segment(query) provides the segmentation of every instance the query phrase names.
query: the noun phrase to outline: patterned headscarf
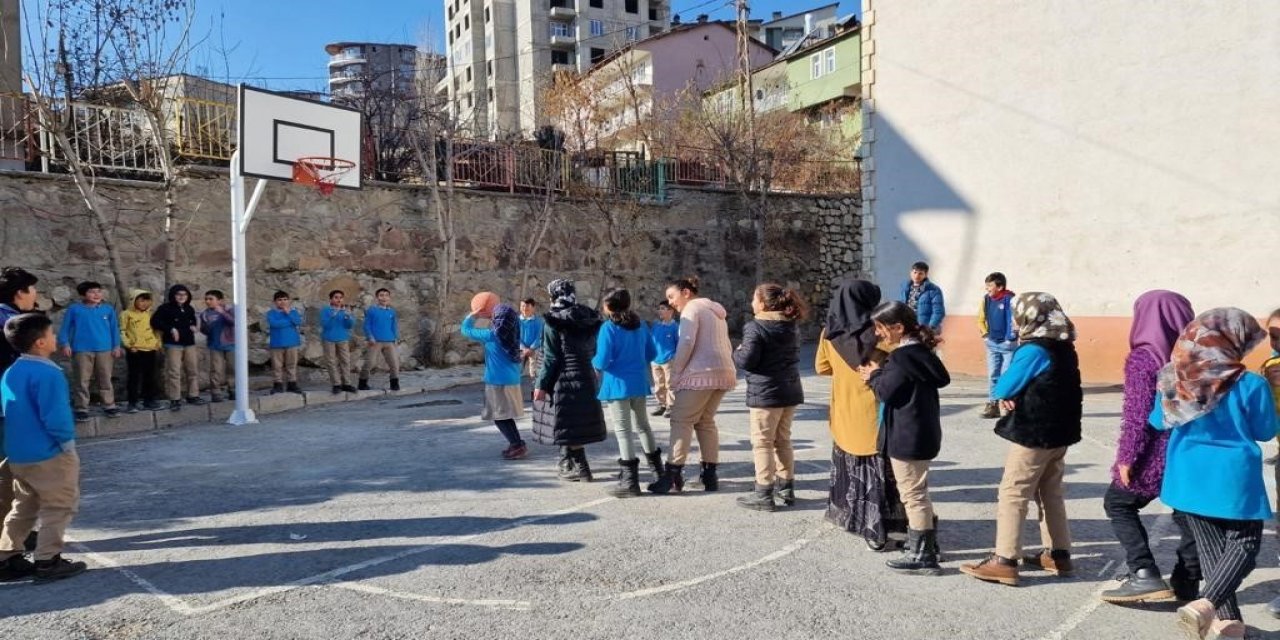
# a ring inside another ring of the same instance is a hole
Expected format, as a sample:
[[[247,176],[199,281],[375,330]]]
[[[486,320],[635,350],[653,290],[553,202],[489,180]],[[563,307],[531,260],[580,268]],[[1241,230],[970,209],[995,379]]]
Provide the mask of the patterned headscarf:
[[[521,329],[518,314],[509,304],[498,304],[493,311],[491,327],[494,334],[503,350],[514,363],[522,361],[520,349],[520,333]]]
[[[1129,342],[1131,351],[1143,351],[1153,357],[1155,362],[1163,363],[1167,362],[1176,340],[1183,330],[1195,317],[1191,304],[1185,297],[1172,291],[1160,290],[1153,290],[1140,295],[1135,302]]]
[[[1017,296],[1014,308],[1014,316],[1018,329],[1018,336],[1021,341],[1036,339],[1058,340],[1071,342],[1076,339],[1075,326],[1065,313],[1056,298],[1050,294],[1041,292],[1026,292]]]
[[[1177,427],[1188,423],[1212,411],[1246,368],[1241,360],[1265,338],[1266,334],[1253,316],[1239,308],[1216,308],[1203,313],[1187,326],[1174,346],[1170,363],[1163,368],[1158,377],[1158,389],[1166,426]]]
[[[548,293],[552,299],[551,309],[556,310],[568,308],[576,304],[576,287],[573,280],[569,279],[556,279],[549,284],[547,289]]]

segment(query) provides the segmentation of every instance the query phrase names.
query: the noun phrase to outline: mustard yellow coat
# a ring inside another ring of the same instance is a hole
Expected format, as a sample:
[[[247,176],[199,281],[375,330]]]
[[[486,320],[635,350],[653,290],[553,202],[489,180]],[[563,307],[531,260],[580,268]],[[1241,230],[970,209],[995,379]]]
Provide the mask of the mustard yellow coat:
[[[877,453],[878,422],[878,411],[877,402],[873,392],[854,369],[847,364],[824,335],[819,341],[815,367],[818,374],[832,377],[829,424],[834,442],[845,453],[858,456],[867,456]],[[887,354],[877,348],[871,360],[882,361]]]

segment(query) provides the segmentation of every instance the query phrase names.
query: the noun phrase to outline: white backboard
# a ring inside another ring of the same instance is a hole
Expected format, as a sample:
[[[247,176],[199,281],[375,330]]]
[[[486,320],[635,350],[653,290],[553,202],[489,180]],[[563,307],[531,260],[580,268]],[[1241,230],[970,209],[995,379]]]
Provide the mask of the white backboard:
[[[245,176],[288,181],[292,181],[294,162],[301,157],[332,157],[354,162],[356,166],[339,179],[337,187],[356,189],[361,188],[361,146],[362,114],[354,109],[295,97],[244,85],[239,86],[239,126],[240,174]]]

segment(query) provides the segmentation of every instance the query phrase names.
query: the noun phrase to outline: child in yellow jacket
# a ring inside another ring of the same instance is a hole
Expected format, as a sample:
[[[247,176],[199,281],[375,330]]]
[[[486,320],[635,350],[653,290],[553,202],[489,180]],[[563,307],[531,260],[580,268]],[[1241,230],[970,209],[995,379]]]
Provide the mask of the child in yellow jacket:
[[[123,346],[126,351],[128,405],[125,413],[136,413],[141,409],[154,410],[161,408],[158,398],[158,371],[161,342],[159,336],[151,326],[152,306],[153,302],[151,294],[144,290],[130,290],[131,307],[121,313],[120,324]]]

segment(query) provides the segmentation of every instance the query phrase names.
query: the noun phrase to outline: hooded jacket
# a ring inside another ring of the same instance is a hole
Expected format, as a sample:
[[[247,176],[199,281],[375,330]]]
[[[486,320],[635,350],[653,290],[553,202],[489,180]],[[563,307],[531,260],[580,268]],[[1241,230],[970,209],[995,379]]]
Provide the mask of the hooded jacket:
[[[680,314],[678,348],[671,362],[671,386],[673,390],[733,390],[737,383],[737,373],[732,356],[733,348],[729,338],[726,320],[727,314],[722,304],[706,298],[695,298],[686,303]]]
[[[135,308],[135,304],[138,297],[150,292],[140,289],[131,289],[129,293],[129,307],[121,313],[119,322],[123,347],[130,351],[144,351],[153,352],[161,349],[161,338],[152,327],[151,321],[153,316],[153,310],[141,311]]]
[[[166,346],[186,347],[195,345],[195,332],[197,324],[197,315],[191,303],[191,292],[185,285],[177,284],[169,289],[166,302],[157,308],[151,319],[151,327],[160,333],[162,342]],[[176,295],[180,292],[186,292],[188,298],[187,302],[180,304],[176,301]],[[173,331],[177,330],[178,338],[174,339]]]
[[[935,353],[925,345],[917,342],[903,345],[892,351],[882,367],[873,374],[867,383],[884,406],[882,427],[879,438],[879,449],[894,459],[916,461],[931,460],[938,456],[941,444],[940,405],[938,390],[950,384],[949,373]]]
[[[758,315],[744,326],[742,342],[733,353],[734,364],[745,371],[748,385],[746,401],[747,407],[758,408],[792,407],[805,402],[798,366],[799,360],[799,336],[796,322],[788,319],[779,312],[767,312]]]
[[[550,311],[544,315],[545,324],[542,345],[543,361],[534,386],[548,393],[548,399],[533,403],[533,431],[535,439],[542,444],[565,446],[578,446],[606,440],[606,427],[601,403],[597,398],[597,382],[592,363],[602,319],[596,311],[578,303],[566,308]]]

